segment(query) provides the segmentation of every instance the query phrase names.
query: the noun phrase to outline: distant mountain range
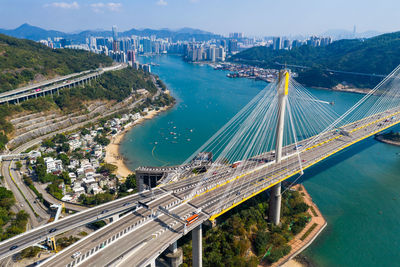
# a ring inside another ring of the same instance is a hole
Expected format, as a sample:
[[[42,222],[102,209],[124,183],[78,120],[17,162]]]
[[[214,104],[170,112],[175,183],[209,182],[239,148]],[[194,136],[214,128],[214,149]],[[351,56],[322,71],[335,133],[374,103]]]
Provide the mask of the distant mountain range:
[[[80,43],[84,42],[86,38],[91,36],[100,37],[112,37],[112,31],[104,30],[88,30],[77,33],[68,33],[52,30],[48,30],[25,23],[15,29],[8,30],[6,29],[0,29],[0,33],[19,38],[23,38],[37,41],[43,39],[58,37],[63,37],[70,40],[74,43]],[[188,40],[194,38],[199,41],[209,40],[215,38],[219,38],[222,36],[205,31],[189,28],[183,28],[178,30],[162,29],[158,30],[150,29],[135,29],[133,28],[127,31],[119,32],[117,36],[122,37],[134,35],[141,36],[149,36],[154,35],[159,38],[170,38],[175,41],[182,40]]]

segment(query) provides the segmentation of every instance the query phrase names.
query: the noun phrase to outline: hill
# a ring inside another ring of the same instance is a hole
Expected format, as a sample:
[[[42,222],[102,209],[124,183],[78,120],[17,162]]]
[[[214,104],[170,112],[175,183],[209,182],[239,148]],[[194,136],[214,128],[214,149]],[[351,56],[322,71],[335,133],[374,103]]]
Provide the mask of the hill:
[[[112,64],[112,59],[104,55],[100,55],[80,50],[60,49],[52,49],[33,41],[15,38],[0,34],[0,92],[14,89],[34,80],[48,78],[60,75],[64,75],[90,69],[94,69],[103,66],[107,66]]]
[[[0,33],[19,38],[23,38],[37,41],[48,38],[61,37],[71,40],[72,43],[84,43],[87,37],[93,36],[100,37],[112,37],[112,31],[102,30],[87,30],[76,33],[67,33],[59,31],[46,30],[26,23],[14,29],[0,29]],[[184,28],[176,30],[166,29],[155,30],[153,29],[138,29],[132,28],[132,29],[118,33],[119,37],[124,37],[133,35],[142,36],[149,36],[154,35],[160,38],[170,38],[175,41],[184,40],[188,40],[194,38],[199,41],[221,37],[210,32],[189,28]]]
[[[389,73],[400,64],[400,32],[396,32],[377,36],[366,40],[360,39],[342,40],[336,41],[329,45],[324,47],[314,47],[305,45],[291,50],[275,50],[265,47],[254,47],[241,52],[233,56],[230,60],[234,62],[244,63],[254,65],[270,68],[277,68],[277,63],[283,64],[304,66],[309,67],[304,69],[298,69],[299,75],[298,81],[308,86],[324,87],[331,88],[344,81],[356,87],[363,88],[372,88],[377,85],[382,78],[368,76],[349,74],[342,74],[334,73],[328,70],[333,70],[385,75]]]

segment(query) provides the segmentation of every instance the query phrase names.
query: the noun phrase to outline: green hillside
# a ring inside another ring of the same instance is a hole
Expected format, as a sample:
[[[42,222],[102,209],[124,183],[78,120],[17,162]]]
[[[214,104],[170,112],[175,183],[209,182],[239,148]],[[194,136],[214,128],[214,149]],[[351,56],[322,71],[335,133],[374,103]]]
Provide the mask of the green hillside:
[[[64,75],[105,66],[111,65],[112,61],[109,57],[80,50],[64,49],[52,49],[33,41],[23,39],[19,39],[0,34],[0,92],[14,89],[40,77],[50,78],[59,75]]]
[[[260,66],[270,68],[279,68],[276,63],[285,64],[306,66],[311,68],[305,69],[296,69],[299,73],[298,81],[308,86],[332,87],[344,81],[361,88],[373,88],[382,78],[350,74],[339,74],[326,71],[328,69],[342,71],[355,72],[373,74],[389,74],[400,62],[400,32],[395,32],[374,37],[369,39],[361,40],[357,39],[351,40],[342,40],[336,41],[325,47],[313,47],[305,45],[291,50],[275,50],[265,47],[255,47],[246,50],[233,56],[230,61]]]

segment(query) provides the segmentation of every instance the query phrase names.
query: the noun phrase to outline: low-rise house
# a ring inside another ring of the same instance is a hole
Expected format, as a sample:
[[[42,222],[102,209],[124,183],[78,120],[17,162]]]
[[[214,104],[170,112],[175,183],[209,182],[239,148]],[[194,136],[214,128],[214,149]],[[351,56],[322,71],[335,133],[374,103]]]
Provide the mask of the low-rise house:
[[[73,192],[79,196],[80,195],[85,193],[85,189],[83,187],[79,186],[80,187],[75,187],[73,188]]]
[[[76,181],[77,177],[75,173],[71,172],[69,174],[69,178],[71,179],[71,183],[74,183]]]
[[[89,185],[95,183],[96,183],[96,181],[93,176],[91,176],[89,177],[85,178],[81,181],[83,181],[85,185]]]
[[[74,167],[75,168],[79,166],[79,161],[75,159],[71,160],[70,161],[70,165]]]
[[[76,139],[73,139],[69,141],[68,142],[70,148],[70,152],[71,151],[77,150],[76,149],[81,147],[82,144],[80,140]]]
[[[82,168],[78,168],[76,171],[77,174],[79,178],[84,178],[85,176],[84,169]]]
[[[137,120],[142,118],[143,117],[139,114],[141,113],[136,113],[132,115],[131,114],[131,118],[134,120]]]
[[[72,201],[73,197],[70,195],[68,194],[62,197],[64,198],[60,199],[63,201],[67,201],[68,202]]]
[[[87,188],[87,193],[90,193],[97,194],[102,192],[101,187],[100,189],[97,183],[95,183],[90,185]]]

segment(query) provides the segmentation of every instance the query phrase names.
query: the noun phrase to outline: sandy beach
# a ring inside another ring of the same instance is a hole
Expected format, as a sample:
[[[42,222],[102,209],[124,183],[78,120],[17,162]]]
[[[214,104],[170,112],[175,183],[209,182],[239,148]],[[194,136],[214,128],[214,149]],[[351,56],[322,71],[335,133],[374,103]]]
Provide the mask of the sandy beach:
[[[290,260],[282,265],[282,267],[305,267],[305,265],[293,259]]]
[[[112,138],[110,144],[105,148],[106,154],[104,161],[117,166],[115,173],[121,180],[125,180],[128,175],[134,173],[133,171],[128,168],[124,162],[123,158],[119,151],[120,145],[126,133],[136,125],[141,123],[146,120],[151,119],[160,113],[166,110],[171,107],[167,106],[169,107],[164,107],[159,109],[158,111],[154,110],[148,112],[145,116],[140,119],[135,121],[131,125],[120,132]]]

